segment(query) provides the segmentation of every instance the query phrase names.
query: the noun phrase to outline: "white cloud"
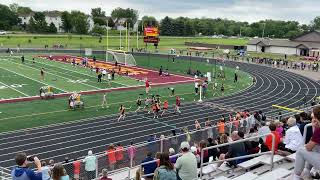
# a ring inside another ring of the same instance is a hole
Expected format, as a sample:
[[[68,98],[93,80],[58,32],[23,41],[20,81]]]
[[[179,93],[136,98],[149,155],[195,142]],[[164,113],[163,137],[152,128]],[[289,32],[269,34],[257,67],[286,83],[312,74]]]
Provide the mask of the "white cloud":
[[[100,0],[31,0],[0,0],[0,3],[5,4],[17,3],[22,6],[28,6],[37,11],[52,10],[79,10],[89,14],[91,10],[91,8],[100,7],[109,15],[113,9],[117,7],[138,9],[141,18],[144,15],[150,15],[160,19],[166,16],[175,17],[183,16],[186,17],[202,17],[217,18],[217,17],[243,21],[253,22],[266,19],[287,20],[295,20],[304,23],[308,23],[319,14],[318,7],[320,7],[320,1],[308,0],[300,1],[302,0],[269,0],[267,1],[255,0],[178,0]]]

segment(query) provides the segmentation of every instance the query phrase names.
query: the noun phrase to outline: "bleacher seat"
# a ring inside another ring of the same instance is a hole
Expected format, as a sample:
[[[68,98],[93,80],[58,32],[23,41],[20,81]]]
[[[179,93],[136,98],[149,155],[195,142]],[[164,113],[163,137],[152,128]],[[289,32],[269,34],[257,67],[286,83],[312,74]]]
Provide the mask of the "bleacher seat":
[[[260,176],[256,179],[254,180],[274,180],[286,177],[290,175],[292,173],[289,170],[281,168],[279,168],[264,174]]]
[[[244,174],[233,179],[234,180],[253,180],[257,178],[259,176],[250,172],[248,172]]]
[[[271,160],[271,155],[269,154],[264,154],[266,155],[262,155],[260,160],[261,160],[260,162],[267,165],[271,165],[270,158]],[[278,155],[274,155],[273,160],[274,164],[275,163],[282,161],[284,158],[285,160],[285,157]]]
[[[286,157],[288,159],[292,161],[295,161],[296,157],[296,153],[292,154]]]
[[[215,180],[231,180],[229,178],[222,176],[219,177],[214,179]]]

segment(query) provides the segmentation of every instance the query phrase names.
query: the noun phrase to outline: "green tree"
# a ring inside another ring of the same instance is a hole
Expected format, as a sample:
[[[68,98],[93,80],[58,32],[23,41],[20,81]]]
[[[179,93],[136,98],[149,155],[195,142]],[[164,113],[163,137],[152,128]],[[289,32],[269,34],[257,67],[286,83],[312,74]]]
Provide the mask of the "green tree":
[[[71,14],[71,21],[73,29],[73,32],[79,34],[87,34],[88,32],[88,20],[87,22],[88,17],[83,13],[79,11],[72,11]]]
[[[29,25],[28,23],[26,30],[27,29],[28,32],[33,33],[37,32],[37,27],[36,22],[35,22],[33,17],[31,17],[29,21]]]
[[[57,33],[57,29],[55,25],[53,25],[55,24],[51,22],[48,28],[48,32],[51,33]]]
[[[172,19],[167,16],[162,20],[161,19],[160,28],[160,34],[166,36],[173,36],[174,34],[173,35],[174,28],[173,24]]]
[[[47,23],[45,19],[45,14],[42,12],[35,12],[34,16],[33,16],[36,26],[36,32],[41,33],[43,33],[48,32],[48,28]]]
[[[65,12],[62,12],[61,16],[62,24],[62,29],[66,32],[71,32],[73,27],[72,24],[71,14],[67,11],[63,11]]]
[[[319,30],[320,28],[320,16],[318,16],[314,18],[311,23],[311,29],[314,30]]]
[[[12,26],[18,25],[21,21],[18,17],[16,13],[12,12],[8,6],[2,5],[0,3],[0,29],[3,30],[10,30]]]
[[[138,11],[130,8],[124,9],[119,7],[115,9],[111,12],[111,17],[116,18],[114,19],[119,19],[124,18],[131,19],[133,24],[135,24],[137,22],[138,18]]]
[[[101,34],[99,35],[104,35],[105,33],[105,29],[102,27],[98,25],[95,25],[92,30],[92,33]]]
[[[20,14],[29,14],[33,12],[30,7],[23,7],[19,6],[17,10],[17,13]]]
[[[113,28],[115,25],[114,20],[113,22],[112,18],[109,17],[107,21],[108,21],[108,27]]]
[[[101,25],[105,25],[107,24],[106,21],[105,11],[102,11],[101,8],[92,8],[91,11],[91,15],[93,19],[95,25],[96,24]]]

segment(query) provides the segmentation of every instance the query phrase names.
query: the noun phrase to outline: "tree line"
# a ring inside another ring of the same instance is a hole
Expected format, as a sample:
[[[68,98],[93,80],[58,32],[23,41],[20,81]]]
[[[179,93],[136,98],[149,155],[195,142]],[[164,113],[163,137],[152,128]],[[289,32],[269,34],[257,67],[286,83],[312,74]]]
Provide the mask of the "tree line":
[[[258,22],[250,23],[218,18],[189,18],[185,17],[171,18],[167,16],[159,21],[154,16],[143,16],[138,26],[138,30],[142,32],[144,26],[156,26],[160,28],[160,35],[167,36],[230,36],[253,37],[290,38],[312,30],[320,29],[320,16],[313,19],[310,24],[302,24],[296,21],[264,20]],[[47,24],[44,12],[34,12],[28,7],[21,7],[15,3],[8,6],[0,4],[0,30],[22,30],[33,33],[57,33],[57,28],[53,23]],[[121,8],[114,9],[109,16],[100,8],[93,8],[91,11],[91,17],[94,23],[93,33],[105,34],[106,28],[116,28],[117,25],[121,25],[125,27],[127,24],[131,29],[138,20],[138,11],[130,8],[125,9]],[[60,28],[65,32],[81,34],[87,34],[89,30],[89,21],[88,20],[89,16],[79,11],[63,12],[59,12],[61,16],[62,24]],[[34,13],[28,24],[21,24],[21,19],[19,18],[19,14],[29,14]]]

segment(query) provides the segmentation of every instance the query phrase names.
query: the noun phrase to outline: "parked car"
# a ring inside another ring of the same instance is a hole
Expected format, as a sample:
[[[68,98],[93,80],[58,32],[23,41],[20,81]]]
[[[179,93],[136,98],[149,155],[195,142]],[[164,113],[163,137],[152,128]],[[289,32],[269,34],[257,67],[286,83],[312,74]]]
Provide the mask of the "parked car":
[[[6,35],[8,33],[6,31],[0,30],[0,35]]]

